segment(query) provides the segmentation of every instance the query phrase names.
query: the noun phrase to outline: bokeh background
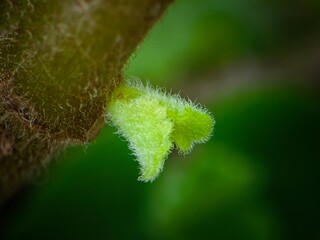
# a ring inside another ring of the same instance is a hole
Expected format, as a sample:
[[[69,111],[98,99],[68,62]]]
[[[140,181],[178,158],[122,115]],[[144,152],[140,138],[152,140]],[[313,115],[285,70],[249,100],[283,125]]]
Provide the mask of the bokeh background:
[[[74,148],[64,152],[43,177],[35,180],[32,185],[24,189],[0,210],[1,239],[199,239],[244,239],[249,240],[320,239],[319,187],[320,153],[320,99],[319,95],[320,67],[320,1],[250,0],[177,0],[161,21],[152,31],[128,64],[126,76],[133,75],[205,104],[215,116],[216,124],[213,138],[206,144],[197,145],[189,156],[180,156],[174,151],[166,162],[164,171],[153,184],[137,182],[138,166],[128,149],[126,142],[114,134],[115,129],[108,126],[104,128],[96,141],[85,148]]]

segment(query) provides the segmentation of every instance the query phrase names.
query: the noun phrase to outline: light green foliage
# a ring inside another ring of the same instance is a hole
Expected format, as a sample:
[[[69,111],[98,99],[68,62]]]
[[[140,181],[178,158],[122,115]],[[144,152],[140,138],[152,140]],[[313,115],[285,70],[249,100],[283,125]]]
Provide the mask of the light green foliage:
[[[148,85],[144,86],[139,80],[128,80],[125,84],[118,88],[113,94],[109,103],[107,116],[112,125],[118,128],[118,132],[129,141],[129,145],[137,158],[141,168],[141,173],[139,180],[147,182],[152,181],[158,176],[162,169],[165,160],[175,144],[181,153],[186,153],[190,152],[194,144],[207,141],[211,134],[214,126],[214,121],[210,114],[200,106],[192,103],[183,99],[178,95],[169,95],[159,89],[155,89]]]

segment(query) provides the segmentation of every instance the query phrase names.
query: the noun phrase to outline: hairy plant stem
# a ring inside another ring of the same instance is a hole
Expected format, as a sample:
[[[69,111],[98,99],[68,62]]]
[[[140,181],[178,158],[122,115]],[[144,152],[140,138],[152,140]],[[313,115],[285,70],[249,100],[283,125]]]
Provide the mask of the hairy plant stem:
[[[94,139],[104,123],[103,115],[108,98],[115,87],[121,83],[123,69],[128,59],[145,36],[149,29],[162,14],[172,0],[19,0],[21,1],[9,0],[0,2],[0,202],[13,192],[22,184],[41,172],[53,155],[70,145],[79,144],[84,144]]]

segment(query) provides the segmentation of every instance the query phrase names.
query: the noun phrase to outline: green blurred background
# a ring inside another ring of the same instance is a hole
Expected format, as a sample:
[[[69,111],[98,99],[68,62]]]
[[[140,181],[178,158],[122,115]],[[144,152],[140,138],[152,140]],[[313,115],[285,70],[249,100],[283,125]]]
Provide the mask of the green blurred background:
[[[319,185],[320,155],[320,100],[319,96],[320,70],[320,0],[293,1],[277,0],[237,0],[233,1],[217,0],[177,0],[140,47],[129,63],[126,73],[158,85],[205,104],[215,116],[216,124],[213,138],[206,144],[197,145],[192,153],[185,157],[173,152],[166,162],[164,171],[154,183],[137,182],[138,166],[129,150],[125,141],[114,134],[115,130],[108,126],[104,128],[96,141],[85,148],[74,148],[64,152],[43,177],[35,180],[33,185],[24,189],[0,210],[1,226],[1,239],[220,239],[272,240],[276,239],[320,239]]]

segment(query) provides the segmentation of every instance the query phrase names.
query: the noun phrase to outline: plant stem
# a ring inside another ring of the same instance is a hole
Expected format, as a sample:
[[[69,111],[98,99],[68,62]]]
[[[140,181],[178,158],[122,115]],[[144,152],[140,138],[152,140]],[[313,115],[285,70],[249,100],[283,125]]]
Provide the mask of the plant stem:
[[[104,123],[103,115],[109,97],[114,88],[120,84],[122,80],[123,69],[129,58],[155,21],[159,19],[166,8],[172,0],[64,0],[24,0],[18,1],[9,0],[0,2],[0,201],[15,190],[21,184],[32,177],[46,167],[52,155],[70,145],[79,144],[84,144],[94,139]]]

